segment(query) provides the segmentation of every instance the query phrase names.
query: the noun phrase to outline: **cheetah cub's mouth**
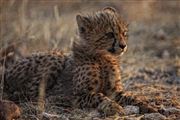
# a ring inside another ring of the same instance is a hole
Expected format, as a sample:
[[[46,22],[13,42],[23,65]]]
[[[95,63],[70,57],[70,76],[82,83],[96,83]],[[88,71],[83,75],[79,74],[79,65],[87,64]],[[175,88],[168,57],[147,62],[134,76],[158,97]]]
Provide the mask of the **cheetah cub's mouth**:
[[[119,54],[117,55],[121,56],[127,51],[127,47],[123,48],[125,49],[118,48],[117,52],[114,54]]]
[[[120,57],[121,56],[127,51],[127,46],[123,49],[121,49]]]

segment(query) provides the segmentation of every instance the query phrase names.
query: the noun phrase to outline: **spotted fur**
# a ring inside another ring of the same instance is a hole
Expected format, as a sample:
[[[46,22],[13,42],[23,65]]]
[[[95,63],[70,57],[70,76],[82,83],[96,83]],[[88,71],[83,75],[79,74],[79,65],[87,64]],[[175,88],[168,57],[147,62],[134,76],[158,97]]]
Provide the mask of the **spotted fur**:
[[[53,88],[55,83],[56,85],[58,76],[61,72],[64,66],[64,62],[65,58],[62,52],[54,51],[53,52],[39,53],[34,54],[31,56],[29,56],[17,61],[10,67],[6,69],[5,76],[5,92],[9,93],[8,94],[9,99],[10,99],[14,101],[21,100],[19,99],[34,100],[38,95],[39,89],[39,85],[41,81],[44,81],[46,85],[46,89],[47,91]]]

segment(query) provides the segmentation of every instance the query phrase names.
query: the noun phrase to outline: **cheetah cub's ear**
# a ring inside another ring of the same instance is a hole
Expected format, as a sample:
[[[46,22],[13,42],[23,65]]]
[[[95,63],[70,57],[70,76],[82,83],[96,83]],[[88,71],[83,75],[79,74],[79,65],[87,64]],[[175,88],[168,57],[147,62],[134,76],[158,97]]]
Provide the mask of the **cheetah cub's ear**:
[[[106,7],[102,10],[109,13],[116,13],[117,12],[115,8],[111,7]]]
[[[82,33],[86,32],[87,28],[87,24],[89,21],[87,17],[81,15],[77,15],[76,17],[77,25],[78,23],[79,32]]]

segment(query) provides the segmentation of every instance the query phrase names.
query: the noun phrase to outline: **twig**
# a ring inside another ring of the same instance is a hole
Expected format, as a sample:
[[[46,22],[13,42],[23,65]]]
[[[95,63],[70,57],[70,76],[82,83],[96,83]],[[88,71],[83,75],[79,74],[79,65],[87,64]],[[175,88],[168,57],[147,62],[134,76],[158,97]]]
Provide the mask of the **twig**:
[[[59,118],[60,116],[59,115],[51,114],[44,112],[42,114],[43,117],[50,118]]]
[[[2,76],[0,88],[0,99],[1,101],[3,97],[3,93],[4,83],[4,79],[5,67],[6,57],[4,57],[3,65],[2,70]]]
[[[38,108],[41,114],[42,112],[43,114],[45,107],[45,99],[44,101],[45,95],[46,83],[45,79],[47,79],[44,74],[43,77],[41,81],[40,80],[39,90],[38,103]],[[43,116],[40,116],[40,118],[41,120]]]

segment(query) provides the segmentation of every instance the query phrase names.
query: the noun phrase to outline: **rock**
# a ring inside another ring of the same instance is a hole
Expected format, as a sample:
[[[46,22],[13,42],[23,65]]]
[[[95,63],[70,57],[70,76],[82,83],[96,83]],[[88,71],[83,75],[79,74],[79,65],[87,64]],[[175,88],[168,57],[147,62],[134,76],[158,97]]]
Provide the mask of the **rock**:
[[[0,100],[0,120],[11,120],[19,118],[21,114],[21,110],[14,102],[6,100]]]
[[[162,115],[159,113],[151,113],[149,114],[145,114],[144,117],[141,118],[141,120],[166,120],[166,117]]]
[[[133,106],[129,105],[124,108],[125,112],[126,115],[137,114],[139,114],[139,107],[137,106]]]
[[[170,54],[168,50],[164,50],[162,54],[162,58],[169,58],[170,56]]]

